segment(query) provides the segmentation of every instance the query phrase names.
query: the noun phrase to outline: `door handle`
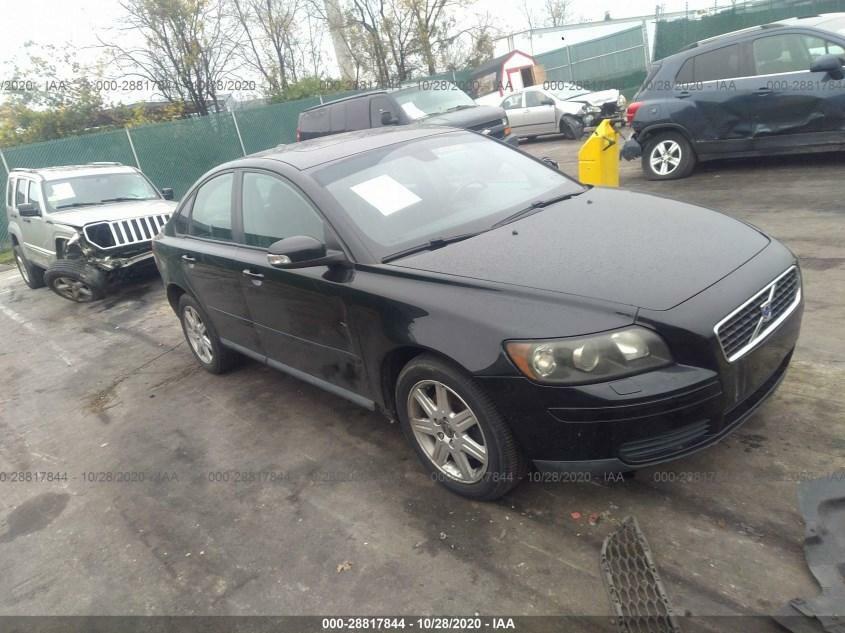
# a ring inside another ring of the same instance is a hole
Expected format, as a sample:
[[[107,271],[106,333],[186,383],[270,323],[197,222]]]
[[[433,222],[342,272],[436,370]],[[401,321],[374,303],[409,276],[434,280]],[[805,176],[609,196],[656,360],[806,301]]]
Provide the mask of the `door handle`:
[[[772,89],[771,89],[767,87],[762,87],[757,90],[756,94],[759,96],[766,96],[772,94]]]
[[[677,94],[677,98],[681,98],[681,99],[690,97],[691,93],[689,91],[683,90],[685,91],[682,91]]]
[[[186,262],[193,263],[197,261],[194,257],[184,254],[181,257],[182,260]]]
[[[264,275],[260,273],[255,273],[253,272],[249,269],[245,269],[242,271],[243,275],[247,276],[251,278],[259,279],[263,279]]]

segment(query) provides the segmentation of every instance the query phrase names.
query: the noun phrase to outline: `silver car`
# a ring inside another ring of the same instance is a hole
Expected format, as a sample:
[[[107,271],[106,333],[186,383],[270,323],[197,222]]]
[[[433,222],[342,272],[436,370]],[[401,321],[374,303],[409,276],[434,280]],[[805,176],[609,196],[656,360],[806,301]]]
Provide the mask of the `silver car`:
[[[115,275],[152,258],[151,241],[169,218],[175,206],[172,189],[159,190],[137,169],[117,163],[96,163],[88,165],[68,166],[37,169],[11,169],[7,183],[6,212],[16,263],[24,281],[31,289],[47,285],[60,296],[76,302],[90,302],[103,297],[109,283]]]

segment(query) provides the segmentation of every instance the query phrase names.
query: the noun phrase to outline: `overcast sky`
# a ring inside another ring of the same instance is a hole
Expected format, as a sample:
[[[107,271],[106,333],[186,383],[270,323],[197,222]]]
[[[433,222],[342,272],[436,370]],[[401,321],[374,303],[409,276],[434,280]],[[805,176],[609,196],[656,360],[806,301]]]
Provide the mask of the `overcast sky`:
[[[14,17],[6,23],[0,42],[0,70],[8,72],[8,65],[3,64],[19,56],[25,42],[31,40],[43,45],[50,44],[60,47],[69,41],[80,53],[80,61],[91,63],[98,57],[96,33],[105,34],[120,21],[121,10],[116,0],[0,0],[0,14]],[[573,0],[572,15],[573,19],[600,20],[608,10],[614,18],[653,14],[657,3],[662,4],[667,12],[688,9],[713,8],[714,0],[605,0]],[[521,1],[479,0],[473,10],[488,10],[497,16],[503,34],[527,28]],[[540,13],[544,0],[526,0]],[[717,0],[720,6],[730,5],[730,0]],[[0,81],[12,78],[0,75]],[[130,98],[121,100],[129,101],[134,95],[124,95]]]

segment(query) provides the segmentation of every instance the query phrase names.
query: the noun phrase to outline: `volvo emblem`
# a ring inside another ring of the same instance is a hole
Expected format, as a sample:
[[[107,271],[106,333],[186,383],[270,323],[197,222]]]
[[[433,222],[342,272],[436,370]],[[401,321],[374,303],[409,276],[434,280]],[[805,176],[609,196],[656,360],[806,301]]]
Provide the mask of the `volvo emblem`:
[[[770,321],[772,317],[772,308],[771,301],[767,301],[760,306],[761,316],[761,320],[764,324]]]

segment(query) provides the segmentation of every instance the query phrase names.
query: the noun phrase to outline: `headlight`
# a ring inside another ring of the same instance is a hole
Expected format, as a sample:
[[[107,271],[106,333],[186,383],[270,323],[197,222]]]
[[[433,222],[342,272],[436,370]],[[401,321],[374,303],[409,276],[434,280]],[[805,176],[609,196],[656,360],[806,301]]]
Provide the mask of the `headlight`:
[[[505,117],[506,118],[502,118],[501,122],[503,126],[507,127],[509,126],[509,122],[507,118]]]
[[[643,327],[635,326],[624,329],[592,336],[536,341],[507,341],[505,345],[508,355],[523,374],[535,381],[556,384],[576,384],[607,381],[666,366],[673,362],[668,346],[659,335]]]
[[[620,94],[617,100],[617,105],[618,109],[623,110],[627,105],[627,100],[625,96],[621,94]]]

